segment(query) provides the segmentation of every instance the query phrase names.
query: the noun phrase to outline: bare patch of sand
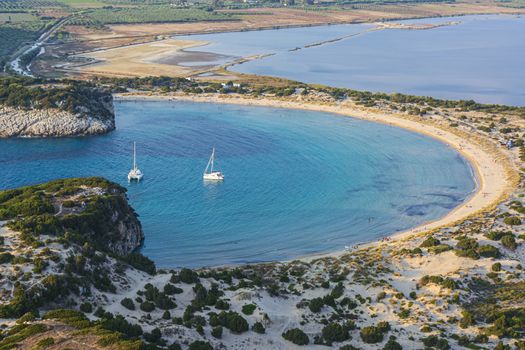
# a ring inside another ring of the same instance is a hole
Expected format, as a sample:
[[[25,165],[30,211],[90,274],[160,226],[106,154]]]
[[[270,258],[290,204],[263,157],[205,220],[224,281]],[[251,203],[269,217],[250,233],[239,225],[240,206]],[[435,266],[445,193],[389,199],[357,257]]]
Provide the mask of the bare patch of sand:
[[[83,57],[91,59],[94,63],[84,66],[82,70],[93,74],[115,76],[183,76],[195,71],[195,69],[162,62],[169,62],[174,56],[181,55],[183,49],[199,46],[205,44],[205,42],[169,39],[140,44],[125,46],[117,48],[97,51],[80,55]]]

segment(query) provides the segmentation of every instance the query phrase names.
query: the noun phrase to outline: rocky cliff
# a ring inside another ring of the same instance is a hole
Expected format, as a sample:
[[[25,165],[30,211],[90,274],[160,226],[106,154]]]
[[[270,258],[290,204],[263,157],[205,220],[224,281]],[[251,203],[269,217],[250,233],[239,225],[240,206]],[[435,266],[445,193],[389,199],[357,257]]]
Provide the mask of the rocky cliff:
[[[115,122],[114,117],[108,118],[100,118],[96,116],[84,115],[79,113],[75,114],[57,109],[39,109],[27,110],[5,106],[0,108],[0,137],[53,137],[80,136],[102,134],[106,133],[115,129]]]
[[[82,82],[43,83],[39,81],[9,78],[0,80],[0,138],[15,137],[54,137],[77,136],[103,134],[115,129],[115,122],[113,106],[113,98],[110,92],[102,88]]]
[[[0,220],[10,220],[7,225],[15,231],[33,236],[48,235],[64,238],[71,243],[82,245],[86,244],[99,250],[122,256],[128,255],[140,247],[144,239],[144,233],[137,215],[127,202],[126,189],[102,178],[90,178],[68,179],[58,180],[43,184],[7,191],[0,191]]]

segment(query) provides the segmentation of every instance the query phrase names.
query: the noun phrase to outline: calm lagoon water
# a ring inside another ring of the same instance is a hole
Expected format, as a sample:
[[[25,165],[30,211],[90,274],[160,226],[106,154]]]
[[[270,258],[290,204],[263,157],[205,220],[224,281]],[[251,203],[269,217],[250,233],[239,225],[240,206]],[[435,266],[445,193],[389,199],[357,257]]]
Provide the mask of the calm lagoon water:
[[[475,188],[470,166],[453,149],[435,140],[400,129],[325,113],[280,109],[174,102],[117,102],[116,107],[118,129],[108,135],[82,138],[0,140],[0,189],[38,183],[56,178],[100,175],[126,186],[131,203],[140,216],[146,235],[143,252],[162,267],[215,265],[292,258],[309,253],[339,249],[345,245],[378,238],[442,216],[466,198]],[[201,178],[213,145],[217,150],[217,165],[226,175],[224,183],[204,184]],[[146,176],[141,184],[128,184],[126,178],[132,159],[132,141],[138,144],[138,162]]]
[[[525,70],[522,65],[525,54],[525,17],[501,15],[485,15],[403,21],[407,23],[442,23],[452,21],[461,21],[458,25],[435,28],[430,30],[402,30],[396,29],[368,31],[372,25],[343,25],[203,35],[190,36],[194,40],[211,41],[210,45],[199,47],[194,51],[207,51],[232,56],[248,56],[258,54],[270,54],[274,55],[232,67],[234,71],[287,78],[298,81],[364,90],[384,92],[396,92],[450,99],[473,99],[479,102],[525,106]],[[344,38],[338,41],[305,49],[305,45],[329,40],[335,38]],[[216,63],[226,63],[226,59]],[[289,51],[298,47],[303,49]]]

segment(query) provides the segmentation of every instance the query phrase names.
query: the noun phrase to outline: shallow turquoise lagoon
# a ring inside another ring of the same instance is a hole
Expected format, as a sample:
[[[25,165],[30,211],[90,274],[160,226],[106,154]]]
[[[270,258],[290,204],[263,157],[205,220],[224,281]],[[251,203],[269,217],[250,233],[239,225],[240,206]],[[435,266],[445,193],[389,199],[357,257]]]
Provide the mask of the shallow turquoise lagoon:
[[[117,130],[107,135],[95,137],[55,139],[20,139],[0,140],[0,188],[5,189],[65,177],[102,175],[127,187],[131,203],[140,216],[146,236],[143,252],[161,267],[198,266],[289,259],[306,254],[341,249],[346,245],[375,239],[441,217],[463,201],[476,188],[471,169],[457,152],[436,140],[400,129],[326,113],[242,106],[172,102],[116,102]],[[226,175],[224,183],[204,184],[201,176],[214,145],[217,151],[217,165]],[[132,161],[133,140],[137,142],[139,166],[146,175],[142,183],[128,185],[126,177]]]

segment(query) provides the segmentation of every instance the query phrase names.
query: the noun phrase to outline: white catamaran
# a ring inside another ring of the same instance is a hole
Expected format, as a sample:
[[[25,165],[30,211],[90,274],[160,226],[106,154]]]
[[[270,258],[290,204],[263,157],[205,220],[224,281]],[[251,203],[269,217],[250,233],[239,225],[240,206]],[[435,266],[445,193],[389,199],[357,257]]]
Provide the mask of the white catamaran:
[[[215,148],[213,148],[212,153],[209,160],[205,170],[203,174],[203,180],[219,181],[224,179],[224,175],[219,171],[214,171],[213,166],[214,168]]]
[[[139,181],[143,178],[143,174],[139,168],[137,167],[136,160],[136,144],[134,141],[134,148],[133,165],[133,169],[130,170],[128,174],[128,181],[130,181],[134,180]]]

